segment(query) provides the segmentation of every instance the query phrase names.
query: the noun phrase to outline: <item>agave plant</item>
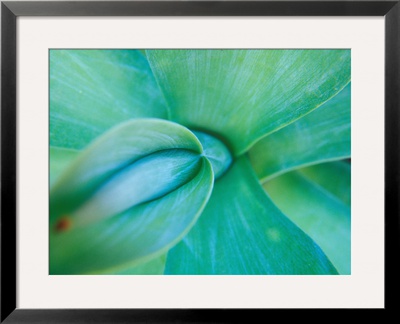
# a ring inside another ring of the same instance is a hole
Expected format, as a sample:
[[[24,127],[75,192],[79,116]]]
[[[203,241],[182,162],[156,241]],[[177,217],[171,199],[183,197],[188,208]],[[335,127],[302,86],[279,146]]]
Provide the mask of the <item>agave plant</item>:
[[[192,274],[203,275],[226,274],[286,274],[293,275],[316,274],[350,274],[351,255],[350,204],[350,50],[50,50],[50,215],[49,224],[50,274]]]

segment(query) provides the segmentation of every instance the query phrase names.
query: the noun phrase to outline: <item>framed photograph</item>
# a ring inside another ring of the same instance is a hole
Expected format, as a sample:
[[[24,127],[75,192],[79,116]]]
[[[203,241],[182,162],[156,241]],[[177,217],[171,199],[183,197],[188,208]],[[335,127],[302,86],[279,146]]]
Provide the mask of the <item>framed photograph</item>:
[[[1,8],[1,323],[42,323],[229,322],[237,321],[237,312],[250,317],[274,310],[396,310],[393,289],[400,283],[395,269],[399,246],[399,221],[398,198],[400,5],[397,1],[53,1],[3,1]]]

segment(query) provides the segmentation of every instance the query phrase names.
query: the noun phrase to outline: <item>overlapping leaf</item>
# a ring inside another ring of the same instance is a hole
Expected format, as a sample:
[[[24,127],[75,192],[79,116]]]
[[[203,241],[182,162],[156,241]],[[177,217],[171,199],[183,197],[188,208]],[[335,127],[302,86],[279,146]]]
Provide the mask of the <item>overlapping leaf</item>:
[[[130,50],[55,50],[50,50],[50,145],[52,146],[81,149],[98,136],[113,126],[132,118],[150,117],[167,118],[167,112],[162,95],[159,90],[146,59],[140,51]]]
[[[181,238],[194,224],[208,200],[213,184],[213,173],[211,165],[207,159],[203,157],[201,145],[192,132],[177,124],[157,119],[136,119],[116,127],[94,142],[74,160],[52,186],[50,200],[50,273],[56,274],[92,273],[106,271],[119,271],[126,267],[133,267],[165,252]]]
[[[317,184],[333,195],[340,200],[349,207],[351,204],[351,163],[347,161],[336,161],[334,162],[317,164],[311,166],[298,169],[298,172],[313,182]]]
[[[232,163],[232,157],[230,152],[226,146],[217,138],[205,133],[198,131],[193,131],[193,132],[201,143],[203,148],[203,154],[210,162],[212,166],[214,174],[215,180],[222,176]]]
[[[165,266],[166,260],[166,256],[165,254],[158,257],[154,258],[149,261],[132,267],[128,267],[126,268],[124,267],[114,272],[107,272],[107,274],[118,275],[163,275],[164,273]]]
[[[337,164],[326,163],[318,166],[316,171],[312,172],[315,166],[304,172],[306,174],[312,174],[313,181],[308,178],[299,171],[293,171],[280,176],[268,181],[264,185],[265,189],[280,209],[312,238],[323,250],[341,274],[351,274],[351,227],[350,206],[346,204],[350,199],[349,185],[348,184],[350,176],[349,169]],[[317,183],[328,184],[329,191]],[[331,170],[335,170],[334,176],[336,179],[331,182],[326,180],[332,179],[333,174]]]
[[[242,156],[220,180],[216,182],[211,198],[197,223],[185,238],[175,247],[168,252],[165,274],[337,274],[336,270],[319,247],[301,230],[282,214],[265,193],[259,183],[246,158]]]
[[[76,150],[57,147],[49,147],[49,182],[51,187],[55,183],[57,179],[73,160],[78,156],[80,151]]]
[[[111,51],[51,50],[50,55],[50,161],[50,274],[162,274],[224,274],[337,274],[335,266],[343,273],[349,273],[349,255],[335,256],[320,240],[328,228],[333,229],[328,238],[337,239],[340,225],[344,228],[348,225],[342,217],[349,209],[348,191],[349,181],[333,182],[340,166],[322,169],[315,166],[299,171],[296,179],[283,180],[294,184],[290,191],[274,193],[277,202],[293,196],[293,203],[287,206],[288,212],[308,199],[328,222],[319,234],[313,221],[301,226],[317,243],[290,221],[273,203],[260,185],[246,157],[239,158],[230,169],[231,157],[223,142],[238,156],[263,137],[260,143],[267,141],[267,147],[251,149],[250,155],[259,175],[263,178],[300,166],[345,156],[349,153],[350,111],[350,87],[334,97],[350,81],[350,50],[165,50],[137,51],[121,50]],[[141,119],[141,117],[169,118],[193,130],[166,121]],[[344,250],[349,246],[350,231],[342,231]],[[130,202],[129,194],[146,197]],[[151,183],[145,191],[139,187],[149,179]],[[218,179],[209,202],[214,176]],[[333,228],[335,216],[339,218],[338,228]],[[334,216],[323,208],[333,208]],[[92,219],[87,223],[75,220]],[[333,266],[324,253],[334,261]],[[94,140],[90,146],[79,152]]]
[[[208,130],[221,135],[227,140],[235,155],[242,153],[261,137],[281,128],[313,110],[338,93],[350,81],[350,50],[150,50],[146,53],[155,76],[169,105],[172,120],[191,128]]]
[[[257,174],[261,180],[265,180],[278,174],[290,170],[303,166],[333,160],[338,160],[351,156],[351,96],[350,85],[349,85],[336,96],[317,109],[293,123],[262,139],[254,145],[249,152],[250,159]]]

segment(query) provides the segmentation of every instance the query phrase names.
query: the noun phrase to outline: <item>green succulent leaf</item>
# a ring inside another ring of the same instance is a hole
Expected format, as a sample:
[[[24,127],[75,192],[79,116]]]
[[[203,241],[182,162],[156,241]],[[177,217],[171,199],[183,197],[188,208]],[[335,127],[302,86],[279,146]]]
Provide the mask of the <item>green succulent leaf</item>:
[[[202,158],[198,154],[189,151],[174,149],[154,153],[139,160],[119,171],[102,184],[99,187],[91,196],[76,209],[69,213],[69,217],[74,220],[74,225],[82,225],[117,214],[133,206],[162,197],[172,191],[178,188],[192,179],[197,172],[202,162]]]
[[[246,157],[242,157],[237,160],[222,178],[215,183],[212,195],[202,215],[187,236],[176,246],[168,252],[165,274],[337,274],[336,270],[319,247],[301,230],[277,209],[259,183]]]
[[[56,50],[49,50],[50,68],[50,161],[49,274],[113,274],[117,275],[166,274],[257,274],[262,275],[351,274],[350,163],[337,160],[350,157],[350,73],[351,50]]]
[[[203,149],[203,154],[210,162],[213,168],[215,179],[217,179],[224,174],[231,164],[232,162],[232,157],[230,152],[226,146],[220,140],[215,137],[205,133],[198,131],[192,131],[196,136],[202,145]]]
[[[351,156],[351,93],[349,84],[340,93],[317,109],[293,123],[264,138],[259,141],[250,149],[249,154],[250,160],[260,180],[264,181],[281,173],[303,166],[327,161],[343,159]]]
[[[55,183],[58,178],[62,173],[74,159],[78,156],[80,151],[76,150],[57,147],[49,147],[49,181],[51,187]]]
[[[292,171],[276,178],[272,179],[264,184],[265,189],[272,199],[281,210],[286,215],[312,238],[323,250],[341,274],[347,275],[351,273],[351,228],[350,207],[344,203],[334,195],[316,183],[307,178],[297,171]],[[344,181],[348,181],[345,179],[336,182],[338,185],[336,192],[340,190]],[[344,177],[348,177],[346,172],[335,173],[337,178]],[[330,187],[335,185],[331,182]],[[323,177],[322,171],[319,175]]]
[[[53,220],[63,215],[69,214],[86,201],[102,186],[117,176],[116,183],[121,184],[124,176],[130,173],[131,169],[141,165],[136,162],[158,152],[178,149],[184,155],[195,164],[199,163],[199,157],[202,152],[202,146],[194,134],[184,127],[168,121],[156,119],[135,119],[118,125],[95,141],[74,160],[51,188],[50,196],[50,219]],[[157,162],[157,156],[153,157],[153,168]],[[154,172],[154,182],[158,181],[156,172]],[[175,165],[172,163],[170,171],[174,170]],[[160,163],[158,169],[164,167]],[[130,186],[126,182],[123,186]],[[182,160],[178,158],[177,163]]]
[[[97,140],[79,154],[57,180],[51,189],[50,208],[50,237],[51,273],[56,274],[101,272],[105,270],[118,271],[146,262],[166,251],[182,237],[193,225],[207,202],[212,189],[214,176],[211,164],[202,154],[202,146],[193,133],[179,124],[157,119],[136,119],[115,127]]]
[[[298,172],[316,184],[322,187],[341,201],[348,206],[352,205],[351,204],[351,163],[344,161],[334,161],[336,162],[323,163],[314,165],[307,167],[302,168],[297,170]]]
[[[172,120],[193,129],[209,130],[218,133],[225,138],[235,155],[243,153],[260,138],[277,130],[292,122],[318,107],[345,87],[350,79],[350,50],[147,50],[146,53],[155,76],[161,88],[170,109]]]
[[[184,185],[161,198],[135,206],[120,214],[92,223],[88,226],[77,227],[63,232],[50,231],[50,274],[91,274],[112,273],[125,270],[150,261],[166,252],[184,237],[196,222],[209,198],[213,184],[213,174],[211,164],[204,158],[200,169],[194,178]],[[184,203],[190,200],[190,204]]]
[[[159,257],[157,257],[149,261],[132,267],[124,268],[122,270],[118,270],[114,272],[107,272],[107,274],[116,275],[163,275],[164,273],[165,266],[166,260],[166,254],[164,254]]]
[[[50,145],[60,147],[76,149],[81,149],[98,136],[113,126],[132,118],[152,117],[161,118],[167,118],[167,110],[161,93],[149,67],[147,60],[140,51],[132,50],[56,50],[50,50]]]

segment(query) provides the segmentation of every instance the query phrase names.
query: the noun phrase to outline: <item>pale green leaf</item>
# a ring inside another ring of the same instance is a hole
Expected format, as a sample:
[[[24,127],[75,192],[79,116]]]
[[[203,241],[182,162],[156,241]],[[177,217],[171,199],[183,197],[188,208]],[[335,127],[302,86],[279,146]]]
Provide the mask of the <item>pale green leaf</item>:
[[[158,257],[157,257],[147,262],[136,265],[136,266],[125,268],[122,270],[117,271],[113,272],[108,272],[105,274],[118,275],[163,275],[165,267],[166,260],[166,256],[165,254]]]
[[[218,180],[215,184],[212,195],[204,211],[196,224],[185,238],[176,246],[168,252],[165,274],[289,274],[293,275],[310,274],[337,274],[335,269],[320,248],[301,230],[285,216],[279,210],[265,193],[245,156],[236,161],[223,177]]]
[[[280,209],[294,222],[310,236],[323,250],[338,270],[340,274],[351,274],[351,228],[350,207],[345,204],[330,192],[325,190],[324,188],[304,177],[300,172],[292,171],[271,180],[265,183],[264,187],[267,192]],[[337,172],[336,177],[340,177],[343,175]],[[339,187],[343,184],[338,181]],[[329,186],[334,187],[333,182]]]
[[[51,220],[70,214],[81,205],[103,185],[113,177],[132,166],[139,160],[156,152],[167,150],[178,149],[199,154],[203,151],[201,145],[193,133],[184,127],[168,121],[156,119],[135,119],[119,125],[106,133],[95,141],[74,160],[52,186],[50,194],[50,216]],[[153,176],[157,181],[157,175]]]
[[[230,152],[226,146],[220,140],[215,137],[205,133],[198,131],[192,131],[196,136],[202,145],[203,149],[203,154],[210,162],[213,168],[215,179],[217,179],[224,174],[231,164],[232,162],[232,157]]]
[[[204,157],[202,165],[196,176],[190,181],[162,198],[138,205],[116,216],[104,219],[85,227],[79,227],[61,232],[50,231],[50,274],[85,274],[108,273],[124,270],[150,260],[163,254],[180,240],[192,227],[201,213],[211,193],[213,182],[213,175],[210,163]]]
[[[111,273],[139,267],[136,271],[144,271],[148,262],[164,253],[181,239],[192,227],[207,202],[212,190],[214,176],[210,162],[202,154],[202,146],[194,134],[184,127],[168,121],[156,119],[137,119],[120,125],[107,132],[79,154],[58,178],[50,192],[50,273],[57,274]]]
[[[323,163],[310,166],[299,169],[298,168],[298,172],[315,183],[319,185],[336,197],[344,203],[349,206],[351,205],[351,163],[344,161],[334,161],[336,162]]]
[[[161,88],[170,109],[172,119],[192,129],[207,130],[218,134],[226,140],[235,155],[241,154],[260,138],[281,128],[321,105],[342,89],[350,81],[350,50],[148,50],[146,53],[155,76]]]
[[[336,96],[317,109],[293,123],[262,139],[255,144],[249,151],[250,160],[260,180],[264,181],[281,173],[303,166],[328,161],[342,159],[351,155],[351,90],[349,85]]]
[[[146,59],[140,51],[134,50],[65,50],[51,49],[50,55],[50,145],[53,146],[80,149],[84,147],[99,135],[118,123],[134,118],[150,117],[167,118],[167,111],[163,98]]]
[[[200,168],[202,161],[200,154],[182,149],[169,149],[154,153],[146,156],[117,172],[99,186],[97,190],[81,204],[76,208],[68,212],[68,217],[73,226],[80,226],[89,224],[100,219],[109,217],[120,213],[136,205],[162,197],[183,185],[192,179]],[[60,215],[64,218],[66,211]]]
[[[50,187],[55,183],[57,179],[68,166],[79,154],[78,150],[69,149],[57,147],[49,147],[49,173]]]

